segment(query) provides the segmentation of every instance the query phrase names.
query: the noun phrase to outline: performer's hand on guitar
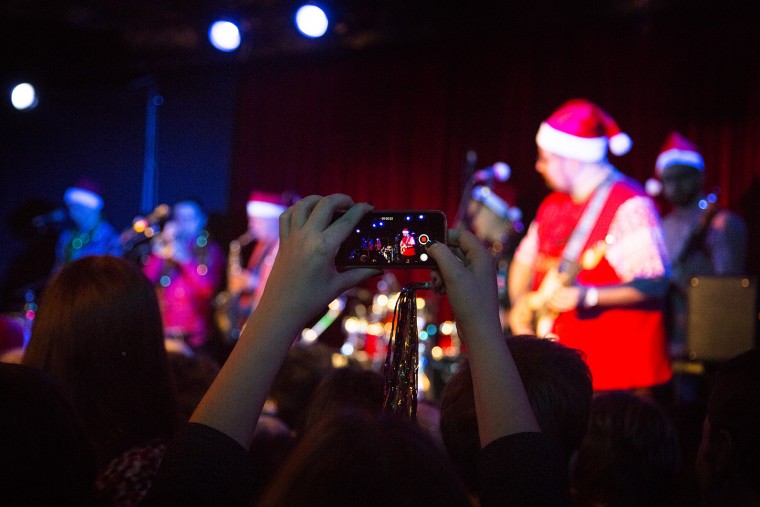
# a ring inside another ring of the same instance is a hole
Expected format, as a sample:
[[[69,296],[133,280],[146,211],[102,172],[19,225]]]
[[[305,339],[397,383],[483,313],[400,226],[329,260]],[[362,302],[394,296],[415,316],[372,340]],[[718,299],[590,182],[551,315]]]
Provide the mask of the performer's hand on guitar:
[[[581,287],[575,286],[566,287],[561,286],[555,289],[548,299],[546,305],[548,309],[559,313],[569,311],[579,307],[582,303],[583,299],[584,291]]]

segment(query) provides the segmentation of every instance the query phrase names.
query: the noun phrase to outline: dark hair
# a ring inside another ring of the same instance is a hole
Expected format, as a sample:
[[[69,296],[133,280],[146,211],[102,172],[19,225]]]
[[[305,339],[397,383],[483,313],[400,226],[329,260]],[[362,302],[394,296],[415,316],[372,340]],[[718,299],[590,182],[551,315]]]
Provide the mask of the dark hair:
[[[576,505],[589,506],[601,504],[623,506],[656,505],[670,505],[680,464],[680,453],[678,436],[674,425],[666,414],[654,401],[640,397],[627,391],[616,391],[598,395],[593,400],[588,432],[579,450],[571,481]]]
[[[335,411],[339,411],[346,407],[350,407],[354,410],[363,410],[372,415],[378,415],[382,413],[384,398],[384,377],[377,371],[346,367],[336,369],[328,373],[319,384],[312,395],[307,412],[304,431]]]
[[[154,288],[137,266],[123,259],[111,256],[88,256],[65,265],[53,278],[43,294],[23,363],[40,369],[50,374],[80,414],[94,444],[97,460],[101,466],[122,452],[149,439],[170,437],[177,425],[177,406],[163,340],[162,322]]]
[[[283,364],[275,377],[269,396],[275,403],[277,407],[277,416],[293,430],[298,433],[303,427],[305,423],[308,404],[314,391],[323,378],[333,369],[332,360],[333,349],[318,342],[308,345],[297,345],[291,348]]]
[[[738,355],[727,362],[718,370],[707,405],[707,418],[710,424],[710,431],[713,437],[723,430],[730,432],[732,443],[733,470],[743,479],[745,484],[756,492],[760,491],[760,350],[756,348]]]
[[[79,416],[49,377],[39,370],[16,364],[0,363],[0,471],[0,489],[4,501],[9,505],[87,505],[92,503],[91,491],[95,476],[95,466],[91,446]]]
[[[364,411],[343,411],[324,418],[309,429],[282,468],[260,504],[266,506],[301,505],[321,506],[348,505],[379,506],[454,505],[471,506],[463,485],[448,461],[436,448],[428,436],[412,422],[393,416],[373,416]]]
[[[536,418],[543,433],[547,434],[558,446],[566,464],[583,438],[586,430],[593,391],[589,369],[578,351],[549,340],[539,339],[533,336],[515,336],[505,339],[520,375]],[[471,491],[477,492],[477,457],[480,445],[471,375],[469,364],[464,362],[442,390],[441,407],[441,433],[448,453]]]

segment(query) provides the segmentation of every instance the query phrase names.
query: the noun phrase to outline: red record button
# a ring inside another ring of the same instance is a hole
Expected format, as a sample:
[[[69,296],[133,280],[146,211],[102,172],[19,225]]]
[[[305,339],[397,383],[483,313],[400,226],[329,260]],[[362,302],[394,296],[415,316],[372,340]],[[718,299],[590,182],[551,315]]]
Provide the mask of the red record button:
[[[419,237],[419,242],[422,246],[423,245],[427,244],[430,240],[429,236],[426,234],[421,234]]]

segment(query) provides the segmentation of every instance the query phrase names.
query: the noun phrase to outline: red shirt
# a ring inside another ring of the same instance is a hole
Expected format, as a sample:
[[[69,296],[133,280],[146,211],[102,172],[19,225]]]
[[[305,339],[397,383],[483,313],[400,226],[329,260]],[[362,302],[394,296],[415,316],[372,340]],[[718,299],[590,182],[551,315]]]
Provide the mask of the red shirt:
[[[579,309],[561,313],[554,323],[553,331],[563,345],[581,350],[591,371],[595,391],[653,386],[667,381],[671,375],[664,331],[661,303],[656,300],[631,306]],[[624,180],[615,183],[584,248],[583,262],[577,278],[578,284],[598,287],[626,283],[638,278],[655,278],[669,275],[669,262],[665,248],[659,216],[654,205],[635,182]],[[568,194],[554,192],[543,201],[514,258],[535,268],[534,290],[538,288],[549,269],[558,266],[564,247],[589,201],[574,203]]]

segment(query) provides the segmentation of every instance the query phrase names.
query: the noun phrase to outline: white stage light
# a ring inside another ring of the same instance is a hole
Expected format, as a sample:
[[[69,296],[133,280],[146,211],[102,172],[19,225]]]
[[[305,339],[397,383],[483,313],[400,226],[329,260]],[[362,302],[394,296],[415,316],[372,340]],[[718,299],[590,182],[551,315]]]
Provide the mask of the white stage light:
[[[224,52],[231,52],[237,49],[241,43],[241,36],[239,28],[233,23],[229,21],[216,21],[211,26],[209,30],[209,39],[212,45],[217,49]]]
[[[314,5],[307,4],[298,9],[295,19],[298,30],[305,36],[315,38],[320,37],[326,33],[329,24],[325,12],[320,8]]]
[[[23,110],[32,109],[38,104],[38,99],[34,87],[28,83],[20,83],[14,87],[11,93],[11,104],[18,110]]]

